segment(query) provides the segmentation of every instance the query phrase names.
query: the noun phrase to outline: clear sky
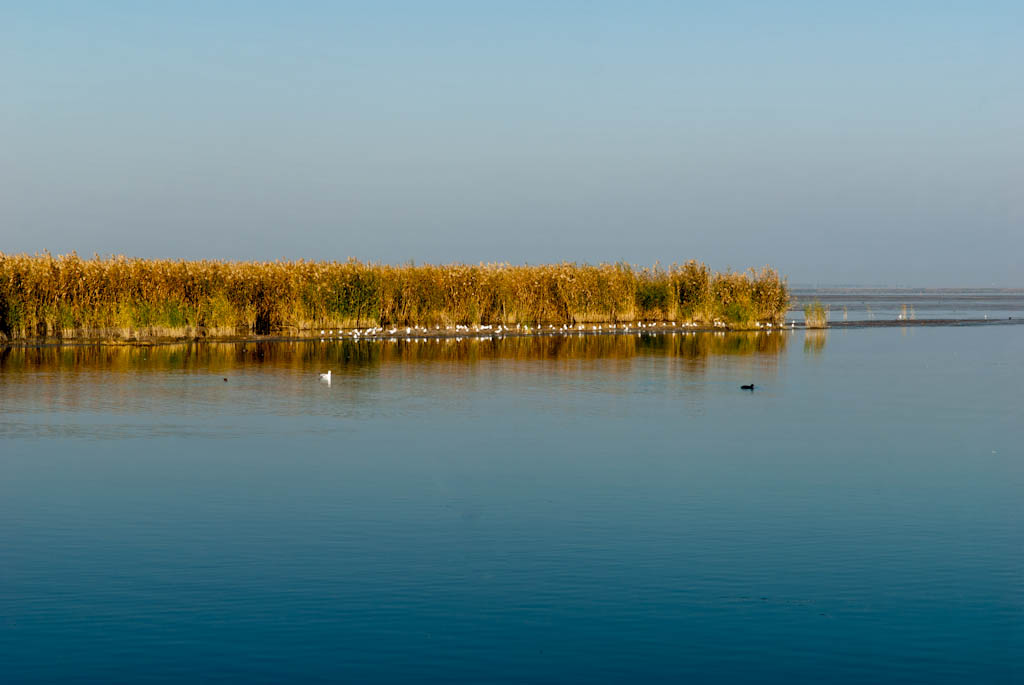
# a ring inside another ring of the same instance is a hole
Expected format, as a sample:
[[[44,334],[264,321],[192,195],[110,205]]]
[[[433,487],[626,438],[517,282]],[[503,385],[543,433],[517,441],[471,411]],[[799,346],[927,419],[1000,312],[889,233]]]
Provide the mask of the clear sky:
[[[1024,286],[1024,2],[1016,1],[702,2],[255,2],[38,2],[0,3],[0,251],[255,259],[296,258],[434,262],[627,261],[642,264],[700,259],[717,268],[772,264],[798,283]]]

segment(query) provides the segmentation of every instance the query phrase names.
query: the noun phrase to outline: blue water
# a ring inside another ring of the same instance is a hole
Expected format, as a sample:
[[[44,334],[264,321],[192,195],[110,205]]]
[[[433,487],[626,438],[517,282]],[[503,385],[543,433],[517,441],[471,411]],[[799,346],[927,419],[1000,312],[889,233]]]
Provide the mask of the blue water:
[[[597,336],[555,341],[255,344],[118,348],[7,349],[0,354],[0,678],[4,682],[580,682],[703,682],[1010,683],[1024,677],[1024,326],[858,329],[749,335]],[[327,367],[336,375],[330,387],[315,379]]]

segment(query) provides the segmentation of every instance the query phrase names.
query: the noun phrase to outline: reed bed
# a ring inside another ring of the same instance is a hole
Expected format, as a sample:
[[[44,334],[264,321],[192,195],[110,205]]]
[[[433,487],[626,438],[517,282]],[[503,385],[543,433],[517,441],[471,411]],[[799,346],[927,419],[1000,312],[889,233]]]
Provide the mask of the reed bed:
[[[737,329],[754,328],[758,322],[781,323],[789,303],[788,286],[775,270],[716,273],[697,261],[663,267],[637,268],[624,263],[595,265],[568,263],[535,266],[450,264],[393,266],[355,261],[339,262],[286,261],[258,262],[149,260],[123,257],[82,259],[76,255],[0,255],[0,336],[9,340],[41,338],[134,339],[250,336],[271,334],[302,336],[321,329],[378,326],[516,325],[567,324],[672,320],[712,325],[716,320]]]
[[[805,326],[812,329],[819,329],[827,327],[829,314],[829,306],[823,306],[818,300],[816,300],[804,306]]]

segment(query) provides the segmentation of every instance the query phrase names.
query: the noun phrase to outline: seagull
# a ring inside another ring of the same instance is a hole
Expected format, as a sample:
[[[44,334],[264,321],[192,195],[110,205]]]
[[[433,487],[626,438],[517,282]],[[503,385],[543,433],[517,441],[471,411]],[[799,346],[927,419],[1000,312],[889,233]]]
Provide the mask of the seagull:
[[[319,379],[326,382],[330,383],[332,374],[331,370],[329,370],[325,373],[320,373],[319,375]]]

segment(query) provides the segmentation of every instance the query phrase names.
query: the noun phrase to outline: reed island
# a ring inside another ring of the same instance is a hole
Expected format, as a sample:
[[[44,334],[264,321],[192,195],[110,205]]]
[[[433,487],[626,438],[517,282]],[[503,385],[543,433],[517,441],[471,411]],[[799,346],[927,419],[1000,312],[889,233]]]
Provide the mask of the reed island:
[[[81,259],[78,255],[0,255],[0,342],[48,340],[134,342],[196,339],[234,339],[259,336],[316,337],[324,331],[415,329],[424,333],[501,330],[526,333],[579,328],[610,330],[617,327],[664,325],[746,330],[781,324],[790,301],[786,280],[770,267],[742,272],[714,272],[698,261],[642,268],[623,263],[595,265],[568,263],[528,266],[503,264],[387,265],[355,261],[281,261],[267,262],[156,260],[122,257]]]

